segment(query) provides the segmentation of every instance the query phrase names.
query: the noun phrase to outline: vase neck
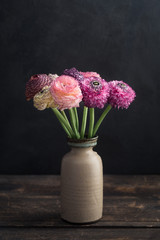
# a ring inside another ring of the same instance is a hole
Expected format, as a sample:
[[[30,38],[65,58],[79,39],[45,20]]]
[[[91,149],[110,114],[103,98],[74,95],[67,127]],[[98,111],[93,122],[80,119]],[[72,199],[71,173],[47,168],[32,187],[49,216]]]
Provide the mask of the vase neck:
[[[93,147],[71,147],[71,151],[74,153],[83,152],[81,151],[86,152],[93,151]]]

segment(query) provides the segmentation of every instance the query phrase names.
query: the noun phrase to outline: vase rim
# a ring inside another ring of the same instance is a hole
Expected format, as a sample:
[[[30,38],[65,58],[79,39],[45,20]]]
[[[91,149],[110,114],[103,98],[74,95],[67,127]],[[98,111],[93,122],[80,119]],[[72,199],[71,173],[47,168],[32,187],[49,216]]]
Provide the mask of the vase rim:
[[[79,139],[67,138],[67,142],[69,146],[74,147],[80,147],[82,148],[93,147],[97,145],[98,136],[94,136],[96,137],[90,138]]]

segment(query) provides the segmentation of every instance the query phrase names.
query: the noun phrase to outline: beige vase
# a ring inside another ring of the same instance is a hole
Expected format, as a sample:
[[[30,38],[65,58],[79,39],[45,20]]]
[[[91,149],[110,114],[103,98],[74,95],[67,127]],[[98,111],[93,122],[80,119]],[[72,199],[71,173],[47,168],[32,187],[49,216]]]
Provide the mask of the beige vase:
[[[62,160],[61,169],[61,218],[69,222],[74,223],[89,223],[94,222],[102,218],[103,206],[103,167],[101,158],[94,150],[93,152],[93,148],[97,143],[97,136],[96,138],[81,140],[69,139],[68,143],[71,147],[71,151],[64,156]]]

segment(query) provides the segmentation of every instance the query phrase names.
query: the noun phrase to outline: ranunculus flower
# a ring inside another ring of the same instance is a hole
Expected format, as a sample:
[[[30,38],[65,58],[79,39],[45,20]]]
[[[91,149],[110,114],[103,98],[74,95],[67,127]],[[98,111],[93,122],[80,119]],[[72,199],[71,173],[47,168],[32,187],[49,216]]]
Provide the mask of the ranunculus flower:
[[[50,77],[52,81],[56,79],[58,76],[57,74],[53,74],[49,73],[48,75],[49,79]]]
[[[35,94],[36,94],[42,90],[44,86],[50,86],[51,82],[59,75],[53,74],[55,75],[49,74],[50,75],[44,74],[37,74],[32,76],[31,76],[30,80],[26,83],[26,90],[25,92],[26,98],[28,101],[33,98]]]
[[[100,78],[100,75],[96,72],[78,72],[83,75],[83,77],[87,78],[92,77],[96,77]]]
[[[87,77],[89,78],[84,78],[84,80],[79,83],[80,85],[83,96],[83,101],[85,106],[92,108],[96,108],[95,107],[99,108],[103,108],[105,104],[107,101],[109,94],[109,88],[108,84],[105,80],[98,77]]]
[[[74,78],[69,76],[63,75],[62,75],[58,77],[52,83],[50,89],[50,91],[55,102],[60,110],[69,109],[75,107],[79,107],[79,103],[81,102],[83,96],[77,80]]]
[[[109,105],[110,103],[112,107],[118,107],[118,109],[121,108],[125,108],[127,109],[132,101],[135,99],[136,95],[134,90],[127,84],[122,81],[119,81],[115,80],[108,83],[110,88],[110,95],[108,101]]]
[[[79,81],[83,80],[84,76],[83,78],[83,75],[74,67],[70,69],[65,69],[63,73],[65,75],[71,76],[75,78],[75,79]]]
[[[58,106],[56,105],[52,96],[50,92],[50,86],[45,86],[40,92],[36,94],[33,98],[34,107],[35,107],[39,110],[43,110],[47,108],[54,108]]]

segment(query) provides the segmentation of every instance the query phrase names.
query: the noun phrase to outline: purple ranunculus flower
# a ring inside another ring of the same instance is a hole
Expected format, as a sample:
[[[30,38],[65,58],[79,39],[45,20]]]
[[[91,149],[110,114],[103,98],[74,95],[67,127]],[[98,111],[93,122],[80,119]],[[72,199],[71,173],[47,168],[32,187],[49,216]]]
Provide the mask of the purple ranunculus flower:
[[[50,75],[44,74],[36,74],[32,76],[31,77],[27,83],[26,84],[26,88],[25,92],[26,98],[28,101],[31,99],[46,86],[50,86],[53,80],[57,77],[59,76],[55,74],[48,74]]]
[[[73,67],[74,68],[69,69],[65,69],[63,73],[63,75],[67,75],[73,77],[77,80],[79,81],[83,80],[84,77],[83,76],[77,69]]]

